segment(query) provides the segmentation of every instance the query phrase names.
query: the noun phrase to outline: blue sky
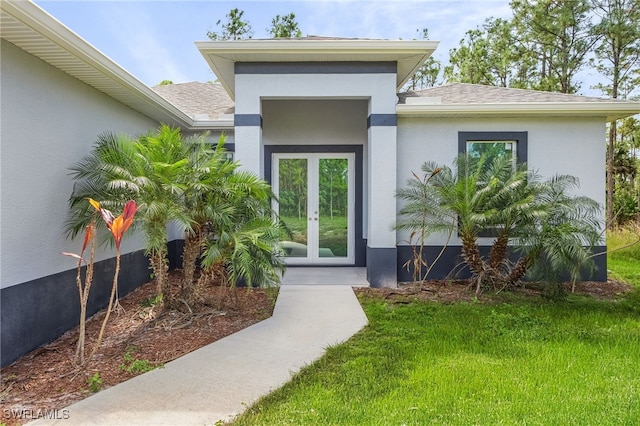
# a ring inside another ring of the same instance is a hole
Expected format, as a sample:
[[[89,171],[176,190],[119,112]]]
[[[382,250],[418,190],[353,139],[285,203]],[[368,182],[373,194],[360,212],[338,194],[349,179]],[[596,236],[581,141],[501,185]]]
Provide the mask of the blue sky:
[[[417,29],[428,28],[430,39],[441,42],[434,57],[446,64],[450,49],[457,46],[467,30],[478,28],[488,17],[510,17],[509,0],[371,0],[367,1],[343,0],[272,1],[268,0],[240,1],[173,1],[123,0],[94,1],[34,0],[38,5],[143,82],[152,86],[166,79],[176,83],[194,81],[213,81],[215,77],[194,45],[195,41],[207,40],[207,31],[220,29],[214,24],[219,20],[226,21],[225,15],[234,7],[244,11],[244,18],[251,24],[255,38],[267,38],[267,30],[274,16],[294,12],[304,35],[314,35],[398,39],[412,39],[418,37]],[[583,84],[582,93],[589,95],[588,84]]]
[[[332,36],[401,39],[418,38],[417,30],[425,27],[429,29],[430,39],[442,42],[434,56],[446,63],[449,50],[457,45],[467,30],[474,29],[490,17],[507,17],[511,15],[507,0],[436,1],[432,0],[332,1],[317,0],[297,1],[85,1],[34,0],[37,4],[76,33],[146,84],[154,85],[166,79],[178,82],[215,80],[215,77],[194,45],[195,41],[207,40],[207,31],[219,29],[215,24],[219,19],[226,21],[225,15],[234,7],[244,11],[244,17],[251,24],[255,38],[267,38],[267,30],[274,16],[294,12],[303,34]]]

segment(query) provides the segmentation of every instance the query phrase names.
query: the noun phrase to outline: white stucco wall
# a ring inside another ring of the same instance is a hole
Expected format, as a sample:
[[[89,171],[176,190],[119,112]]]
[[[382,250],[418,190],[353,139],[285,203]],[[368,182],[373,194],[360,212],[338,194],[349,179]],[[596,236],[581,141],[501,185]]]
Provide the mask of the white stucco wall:
[[[236,114],[260,113],[262,100],[289,98],[310,99],[327,98],[348,99],[370,99],[370,112],[381,113],[395,113],[395,106],[397,99],[395,92],[395,74],[237,74],[236,79]]]
[[[593,198],[604,207],[605,203],[605,119],[583,118],[490,119],[448,119],[400,118],[398,126],[398,166],[397,177],[398,187],[404,186],[412,171],[422,174],[420,168],[425,161],[433,161],[451,166],[458,153],[458,131],[485,131],[489,132],[516,131],[528,131],[528,154],[527,162],[530,168],[536,170],[544,177],[550,177],[556,174],[568,174],[580,178],[580,187],[576,193]],[[445,244],[445,238],[441,236],[433,236],[427,243],[436,245]],[[407,240],[409,235],[398,233],[398,242]],[[460,244],[455,237],[450,244]]]
[[[395,203],[391,202],[395,188],[395,152],[396,137],[395,126],[374,126],[361,135],[361,129],[347,123],[344,118],[352,117],[360,122],[360,114],[364,114],[363,118],[365,123],[368,116],[384,114],[395,115],[397,99],[395,73],[333,74],[236,74],[236,114],[260,114],[263,118],[263,129],[256,127],[236,127],[236,157],[247,170],[262,173],[262,147],[266,144],[329,144],[330,136],[338,143],[363,143],[354,141],[364,140],[364,201],[363,233],[370,247],[393,247],[395,243],[395,233],[392,228],[396,212]],[[321,105],[344,104],[338,108],[339,114],[348,113],[347,117],[336,119],[336,111],[312,111],[318,107],[313,101],[320,101]],[[283,110],[289,102],[298,101],[306,107],[292,113],[297,118],[287,117]],[[365,110],[358,108],[358,112],[346,112],[350,105],[360,105],[367,105]],[[316,114],[325,128],[320,130],[310,113]],[[279,125],[291,127],[275,129],[272,119]],[[306,127],[311,130],[305,134],[312,136],[302,140]],[[376,169],[370,169],[371,160],[375,159]],[[336,141],[339,133],[343,135],[340,142]]]
[[[264,145],[363,145],[367,140],[367,130],[366,126],[368,105],[368,100],[301,100],[266,100],[262,102],[263,132],[262,138]]]
[[[2,56],[0,77],[1,93],[0,113],[1,121],[0,181],[1,189],[0,218],[0,263],[1,267],[0,286],[4,288],[45,276],[74,268],[76,261],[60,254],[61,251],[78,252],[82,243],[81,238],[67,242],[63,230],[72,184],[68,168],[89,152],[98,134],[106,131],[139,135],[157,127],[158,123],[138,113],[3,40],[1,47]],[[123,254],[143,248],[142,238],[130,235],[122,242]],[[105,250],[98,254],[97,261],[114,256],[111,250]]]

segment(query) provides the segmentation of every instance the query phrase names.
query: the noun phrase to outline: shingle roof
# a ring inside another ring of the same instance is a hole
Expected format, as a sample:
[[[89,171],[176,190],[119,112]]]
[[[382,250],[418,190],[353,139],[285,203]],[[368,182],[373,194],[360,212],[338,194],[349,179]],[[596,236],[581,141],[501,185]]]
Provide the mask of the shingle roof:
[[[222,114],[233,114],[234,110],[234,104],[220,83],[214,83],[191,82],[175,84],[154,86],[152,89],[161,96],[187,114],[194,118],[201,119],[215,120]]]
[[[429,88],[418,91],[405,92],[398,94],[399,100],[399,104],[405,104],[407,98],[414,97],[425,97],[440,98],[440,104],[486,104],[509,103],[533,103],[556,102],[611,102],[616,100],[604,98],[583,96],[559,93],[490,86],[461,83],[453,83]]]
[[[510,116],[526,114],[531,115],[556,115],[605,116],[610,120],[635,114],[639,111],[638,103],[612,99],[519,89],[459,83],[454,83],[417,91],[400,93],[397,112],[404,116]],[[184,113],[196,121],[220,120],[222,114],[233,114],[235,110],[233,102],[220,83],[191,82],[152,87],[153,90]],[[407,97],[414,100],[407,103]]]

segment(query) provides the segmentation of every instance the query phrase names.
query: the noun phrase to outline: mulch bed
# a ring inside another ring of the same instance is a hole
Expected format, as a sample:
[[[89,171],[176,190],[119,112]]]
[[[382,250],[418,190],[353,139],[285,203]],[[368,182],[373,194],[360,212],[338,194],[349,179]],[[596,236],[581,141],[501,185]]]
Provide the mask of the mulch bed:
[[[493,302],[500,301],[500,294],[487,292],[476,295],[475,288],[471,288],[468,282],[456,280],[431,280],[420,283],[401,283],[397,289],[385,288],[381,289],[359,288],[354,291],[359,294],[369,294],[398,302],[405,302],[413,299],[437,301],[443,303],[452,303],[462,301],[476,301]],[[605,282],[598,282],[592,281],[576,283],[573,287],[570,283],[564,284],[565,292],[594,297],[603,300],[615,300],[629,292],[633,291],[633,287],[625,282],[614,280],[609,280]],[[510,289],[508,293],[537,297],[544,297],[544,288],[534,283],[526,283],[523,285]]]
[[[86,369],[81,370],[73,363],[78,336],[77,327],[54,341],[35,350],[1,370],[0,404],[2,409],[0,424],[19,425],[39,417],[57,415],[60,419],[66,414],[59,410],[90,395],[89,379],[97,372],[101,381],[100,388],[104,389],[129,379],[140,373],[130,372],[133,361],[138,360],[144,366],[159,366],[267,318],[272,314],[275,298],[268,290],[239,288],[235,289],[213,286],[208,289],[217,306],[204,306],[193,312],[166,311],[156,317],[154,309],[147,303],[155,294],[155,283],[147,283],[120,300],[121,308],[111,314],[101,347]],[[92,349],[104,316],[104,310],[87,321],[86,350]]]

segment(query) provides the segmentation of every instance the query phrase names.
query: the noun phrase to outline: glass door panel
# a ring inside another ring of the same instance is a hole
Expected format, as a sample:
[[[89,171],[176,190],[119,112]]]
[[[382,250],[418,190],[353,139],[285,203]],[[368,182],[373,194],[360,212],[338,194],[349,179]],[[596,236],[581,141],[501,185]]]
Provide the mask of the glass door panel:
[[[285,259],[288,264],[349,264],[354,262],[354,164],[354,155],[350,153],[282,153],[273,155],[273,173],[272,186],[278,200],[275,204],[275,208],[286,228],[281,236]]]
[[[278,175],[278,186],[279,212],[280,218],[286,227],[282,237],[287,243],[284,247],[286,257],[308,257],[308,227],[307,222],[308,194],[308,160],[304,158],[283,158],[279,160]]]
[[[319,244],[319,257],[347,257],[348,253],[349,189],[349,177],[348,158],[319,158],[319,165]]]

